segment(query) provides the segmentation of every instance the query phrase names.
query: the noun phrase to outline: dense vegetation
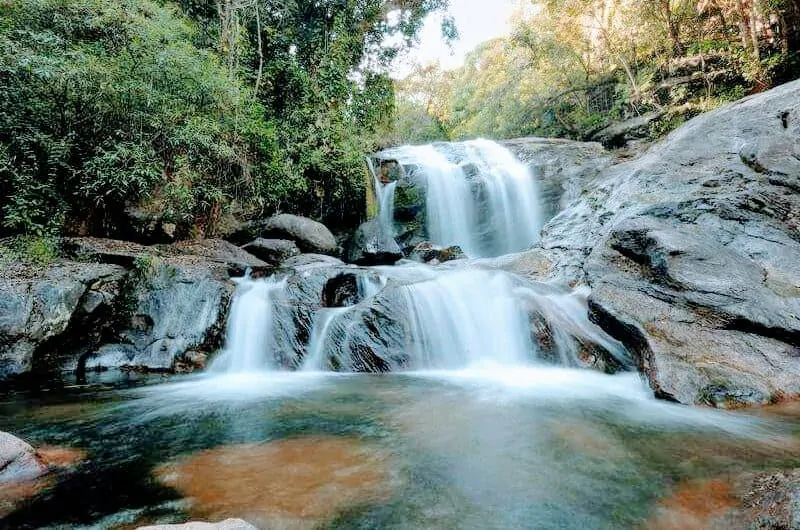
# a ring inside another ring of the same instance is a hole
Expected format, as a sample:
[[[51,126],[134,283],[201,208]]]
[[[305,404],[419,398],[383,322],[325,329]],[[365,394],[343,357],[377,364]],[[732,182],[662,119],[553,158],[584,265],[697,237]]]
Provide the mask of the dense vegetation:
[[[9,0],[0,2],[0,234],[83,233],[117,236],[131,210],[175,224],[186,235],[214,235],[233,214],[246,217],[282,210],[311,215],[337,226],[353,224],[363,212],[363,153],[375,146],[377,129],[392,116],[395,93],[384,69],[397,52],[414,38],[426,13],[446,7],[446,0],[327,0],[314,2],[267,0],[185,0],[178,2],[151,0]]]
[[[522,1],[512,36],[486,43],[474,51],[460,70],[443,71],[435,65],[421,65],[401,86],[397,104],[399,111],[392,141],[425,141],[476,136],[507,137],[537,135],[587,139],[612,122],[640,116],[653,116],[651,136],[662,134],[694,114],[800,76],[800,4],[794,0],[530,0]]]

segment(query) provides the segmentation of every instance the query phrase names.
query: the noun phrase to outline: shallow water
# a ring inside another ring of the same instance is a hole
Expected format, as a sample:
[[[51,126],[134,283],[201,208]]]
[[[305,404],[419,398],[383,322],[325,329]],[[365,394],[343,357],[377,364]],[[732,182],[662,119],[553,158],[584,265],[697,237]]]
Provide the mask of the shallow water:
[[[570,369],[484,365],[461,371],[374,375],[306,373],[268,373],[248,376],[186,377],[159,384],[81,388],[68,392],[13,396],[0,403],[0,428],[21,435],[33,443],[74,447],[85,450],[89,458],[72,471],[57,474],[35,495],[0,522],[4,528],[129,528],[145,523],[242,517],[263,528],[429,528],[433,529],[550,528],[644,528],[657,526],[672,505],[660,501],[672,492],[693,491],[689,485],[753,469],[798,465],[794,415],[775,419],[678,406],[654,400],[635,374],[612,376]]]

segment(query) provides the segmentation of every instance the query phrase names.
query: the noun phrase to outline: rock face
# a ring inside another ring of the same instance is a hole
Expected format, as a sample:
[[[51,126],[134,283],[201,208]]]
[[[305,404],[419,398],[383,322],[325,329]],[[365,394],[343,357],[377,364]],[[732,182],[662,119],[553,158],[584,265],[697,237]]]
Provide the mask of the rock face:
[[[32,480],[41,476],[47,472],[47,466],[39,460],[33,447],[22,440],[8,433],[0,431],[0,484],[6,483]]]
[[[658,396],[686,403],[700,403],[728,407],[769,402],[800,394],[800,153],[800,82],[794,82],[692,119],[638,159],[605,169],[582,195],[544,227],[540,248],[530,251],[527,261],[537,265],[530,273],[573,284],[586,283],[593,289],[591,304],[594,319],[638,354],[639,367]]]
[[[233,286],[228,277],[242,275],[247,268],[263,273],[274,268],[232,244],[219,240],[201,240],[168,245],[146,246],[121,241],[90,238],[74,238],[65,242],[64,248],[71,253],[71,260],[58,262],[44,268],[17,265],[6,267],[0,280],[0,379],[31,372],[44,375],[62,370],[79,372],[112,368],[191,371],[204,365],[207,354],[215,350],[221,342],[224,323]]]
[[[528,165],[533,175],[537,180],[540,197],[544,211],[544,219],[548,220],[580,196],[586,185],[598,176],[601,171],[611,166],[615,161],[614,155],[604,149],[599,143],[579,142],[561,139],[552,139],[529,137],[501,141],[500,143],[513,152],[520,160]]]
[[[62,356],[79,355],[98,343],[108,326],[111,314],[121,291],[126,272],[121,266],[106,264],[66,262],[41,270],[29,270],[21,267],[6,269],[0,280],[0,379],[16,374],[47,369],[48,365],[56,364]]]
[[[391,265],[403,258],[403,252],[395,240],[382,226],[378,218],[374,218],[362,224],[357,230],[347,245],[346,260],[351,263],[362,265]]]
[[[266,219],[248,222],[224,238],[234,243],[243,245],[257,238],[282,239],[294,241],[301,251],[309,253],[315,253],[331,255],[338,255],[339,249],[335,237],[325,225],[308,218],[290,214],[279,214]]]

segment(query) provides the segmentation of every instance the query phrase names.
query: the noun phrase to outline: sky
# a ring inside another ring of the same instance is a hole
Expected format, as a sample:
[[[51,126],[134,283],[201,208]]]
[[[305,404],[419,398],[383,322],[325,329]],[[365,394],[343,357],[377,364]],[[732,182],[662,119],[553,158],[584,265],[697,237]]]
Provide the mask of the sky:
[[[396,64],[391,75],[397,78],[401,78],[408,74],[414,62],[425,65],[438,60],[441,66],[446,69],[456,68],[462,64],[467,53],[483,42],[509,34],[511,27],[510,20],[517,0],[450,0],[449,14],[454,17],[459,33],[459,40],[453,43],[452,50],[445,44],[441,35],[441,25],[442,17],[439,13],[428,17],[420,35],[420,43]]]

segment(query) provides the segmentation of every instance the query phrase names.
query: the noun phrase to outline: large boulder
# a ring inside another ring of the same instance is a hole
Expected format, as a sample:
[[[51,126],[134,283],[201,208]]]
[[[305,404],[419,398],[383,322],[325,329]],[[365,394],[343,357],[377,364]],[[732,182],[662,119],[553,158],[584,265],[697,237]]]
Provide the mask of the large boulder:
[[[278,265],[290,258],[299,255],[300,251],[295,242],[283,239],[270,239],[258,238],[241,247],[243,250],[266,262],[274,265]]]
[[[608,168],[588,185],[580,197],[545,226],[539,247],[513,263],[531,263],[531,275],[572,284],[586,283],[594,290],[590,302],[593,318],[637,353],[639,366],[658,396],[675,401],[729,407],[764,403],[800,395],[800,192],[800,82],[793,82],[693,119],[637,159]]]
[[[347,246],[346,260],[351,263],[362,265],[392,265],[403,257],[402,251],[395,240],[382,225],[378,217],[362,224],[355,232]]]
[[[308,218],[291,214],[279,214],[266,219],[251,221],[240,226],[234,231],[225,237],[225,239],[239,245],[243,245],[257,238],[278,239],[284,239],[294,241],[302,252],[337,255],[339,251],[338,245],[334,236],[328,228],[323,224]]]

